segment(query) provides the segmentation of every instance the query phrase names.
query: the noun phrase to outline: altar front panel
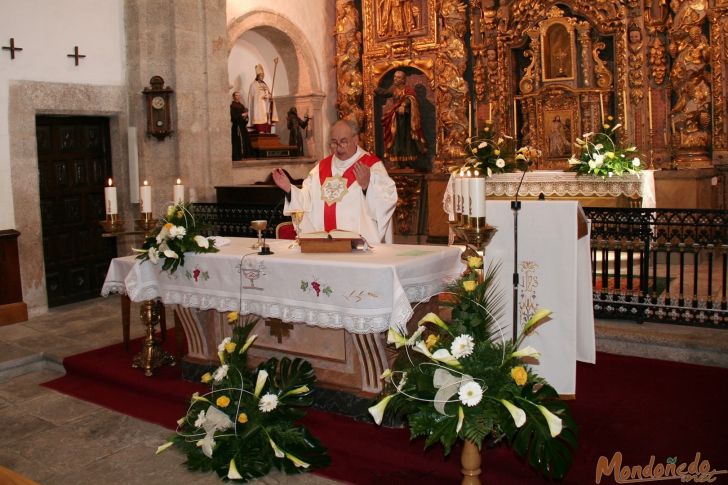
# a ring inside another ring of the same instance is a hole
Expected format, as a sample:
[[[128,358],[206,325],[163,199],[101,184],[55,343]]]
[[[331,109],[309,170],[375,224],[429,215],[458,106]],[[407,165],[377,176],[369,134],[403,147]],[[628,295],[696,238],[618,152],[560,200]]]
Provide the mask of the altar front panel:
[[[518,270],[519,276],[518,297],[518,331],[538,308],[547,308],[553,311],[550,321],[542,325],[524,341],[524,346],[531,345],[541,352],[540,363],[534,366],[534,370],[548,381],[561,395],[574,395],[576,391],[576,360],[595,362],[594,325],[590,280],[589,235],[578,238],[577,220],[579,212],[578,203],[573,201],[523,201],[518,217]],[[499,320],[507,339],[512,335],[514,244],[514,214],[508,201],[489,200],[486,204],[486,221],[497,228],[497,232],[486,249],[486,264],[498,263],[502,266],[497,280],[505,302],[504,316]]]

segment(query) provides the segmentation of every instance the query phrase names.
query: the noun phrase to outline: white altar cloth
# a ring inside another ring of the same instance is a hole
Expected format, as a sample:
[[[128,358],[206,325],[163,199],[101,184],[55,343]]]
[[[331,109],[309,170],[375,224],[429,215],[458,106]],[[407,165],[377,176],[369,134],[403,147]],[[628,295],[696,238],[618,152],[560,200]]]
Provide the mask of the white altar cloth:
[[[518,260],[519,286],[518,291],[520,314],[519,331],[533,312],[540,307],[552,310],[551,320],[538,327],[534,334],[526,338],[523,347],[530,345],[542,353],[538,364],[533,366],[535,371],[544,378],[562,395],[573,395],[576,391],[576,360],[595,363],[595,339],[591,277],[590,238],[588,234],[579,239],[577,223],[579,203],[575,201],[523,201],[518,216]],[[509,201],[489,200],[486,204],[486,221],[498,230],[486,249],[485,264],[500,263],[501,267],[497,280],[504,297],[504,314],[501,322],[506,338],[511,338],[512,322],[514,243],[514,218]]]
[[[464,271],[459,248],[443,246],[401,245],[378,245],[368,252],[310,254],[289,248],[290,240],[268,240],[274,255],[260,256],[250,247],[254,239],[231,238],[231,243],[221,248],[219,253],[185,254],[185,264],[172,274],[161,270],[161,266],[146,262],[141,263],[132,256],[113,258],[102,289],[103,297],[113,293],[127,294],[133,302],[159,298],[166,304],[174,304],[203,310],[212,309],[222,312],[233,311],[291,322],[301,322],[326,328],[342,328],[357,334],[382,332],[393,326],[404,327],[413,312],[411,304],[428,298],[441,290],[447,282],[456,278]]]

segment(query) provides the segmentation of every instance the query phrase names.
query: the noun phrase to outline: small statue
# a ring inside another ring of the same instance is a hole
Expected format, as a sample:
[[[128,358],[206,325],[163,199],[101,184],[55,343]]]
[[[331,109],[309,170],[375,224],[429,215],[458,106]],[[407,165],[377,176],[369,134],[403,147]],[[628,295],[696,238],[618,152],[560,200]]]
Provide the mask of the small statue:
[[[291,107],[287,114],[287,126],[289,130],[289,145],[295,145],[298,149],[298,156],[304,156],[304,144],[302,130],[307,128],[310,118],[307,114],[302,120],[298,115],[296,107]]]

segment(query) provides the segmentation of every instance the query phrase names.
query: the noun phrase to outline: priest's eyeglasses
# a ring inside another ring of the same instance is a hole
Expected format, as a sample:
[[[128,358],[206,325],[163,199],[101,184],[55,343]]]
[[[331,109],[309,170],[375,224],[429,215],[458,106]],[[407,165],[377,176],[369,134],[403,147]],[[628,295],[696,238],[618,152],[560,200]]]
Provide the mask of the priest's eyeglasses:
[[[349,146],[350,140],[349,138],[342,138],[344,139],[336,140],[332,139],[330,142],[330,146],[333,147],[340,146],[338,147],[345,148]]]

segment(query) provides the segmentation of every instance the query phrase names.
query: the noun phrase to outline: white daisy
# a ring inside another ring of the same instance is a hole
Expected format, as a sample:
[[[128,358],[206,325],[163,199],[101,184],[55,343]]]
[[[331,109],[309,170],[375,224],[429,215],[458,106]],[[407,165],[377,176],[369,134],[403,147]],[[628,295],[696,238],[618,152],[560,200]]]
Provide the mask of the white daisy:
[[[458,393],[460,401],[465,405],[472,407],[478,404],[481,400],[483,395],[483,391],[481,387],[477,382],[473,381],[468,381],[460,387]]]
[[[228,366],[229,365],[225,364],[221,366],[214,372],[213,376],[213,380],[217,383],[221,381],[226,377],[228,370]]]
[[[269,412],[273,410],[277,407],[278,403],[278,396],[271,393],[267,393],[261,397],[258,405],[259,409],[263,412]]]
[[[464,334],[455,338],[451,346],[451,352],[454,357],[458,359],[464,357],[471,355],[474,349],[474,340],[470,335]]]

